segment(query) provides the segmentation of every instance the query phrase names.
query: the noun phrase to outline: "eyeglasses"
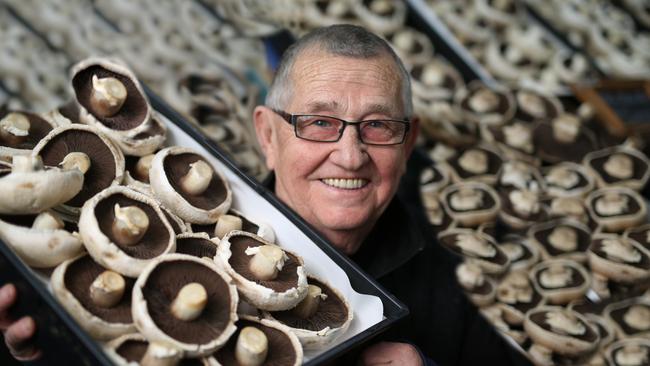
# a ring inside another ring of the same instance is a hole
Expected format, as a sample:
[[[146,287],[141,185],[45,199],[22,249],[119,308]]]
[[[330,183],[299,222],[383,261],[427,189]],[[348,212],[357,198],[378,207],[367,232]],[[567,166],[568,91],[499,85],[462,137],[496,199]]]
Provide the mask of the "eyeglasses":
[[[410,123],[407,119],[403,120],[381,119],[357,121],[352,122],[331,116],[300,114],[291,114],[281,110],[277,110],[273,109],[273,111],[293,126],[296,137],[306,140],[318,142],[336,142],[340,140],[346,127],[352,125],[357,128],[358,135],[362,143],[369,145],[395,145],[403,143],[410,127]]]

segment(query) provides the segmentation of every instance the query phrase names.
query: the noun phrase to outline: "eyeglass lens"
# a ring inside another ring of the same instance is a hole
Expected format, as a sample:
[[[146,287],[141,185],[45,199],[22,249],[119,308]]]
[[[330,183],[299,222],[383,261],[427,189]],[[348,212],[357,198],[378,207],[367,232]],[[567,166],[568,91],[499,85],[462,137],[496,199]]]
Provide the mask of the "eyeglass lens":
[[[323,116],[303,115],[299,115],[295,117],[295,124],[296,132],[299,137],[316,141],[337,141],[342,133],[345,122],[336,118]],[[403,140],[407,124],[402,122],[387,120],[370,120],[359,123],[359,130],[361,139],[364,143],[383,144],[392,144],[399,143]]]

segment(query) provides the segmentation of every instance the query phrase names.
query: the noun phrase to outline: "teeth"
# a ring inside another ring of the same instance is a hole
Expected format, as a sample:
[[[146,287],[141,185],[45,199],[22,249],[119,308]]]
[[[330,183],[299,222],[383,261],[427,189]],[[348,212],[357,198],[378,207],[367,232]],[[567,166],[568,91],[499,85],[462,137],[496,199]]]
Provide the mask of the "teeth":
[[[326,178],[321,181],[330,186],[343,189],[357,189],[361,188],[367,184],[367,180],[363,179],[348,179]]]

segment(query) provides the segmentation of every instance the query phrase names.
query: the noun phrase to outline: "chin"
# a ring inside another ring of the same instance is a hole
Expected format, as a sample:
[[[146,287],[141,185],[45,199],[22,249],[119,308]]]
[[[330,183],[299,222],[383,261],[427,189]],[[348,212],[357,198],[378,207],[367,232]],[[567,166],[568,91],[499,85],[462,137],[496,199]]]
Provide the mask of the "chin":
[[[369,224],[374,222],[370,212],[359,212],[355,210],[345,209],[330,211],[327,215],[323,216],[320,221],[324,227],[330,230],[343,231],[349,231],[359,229]]]

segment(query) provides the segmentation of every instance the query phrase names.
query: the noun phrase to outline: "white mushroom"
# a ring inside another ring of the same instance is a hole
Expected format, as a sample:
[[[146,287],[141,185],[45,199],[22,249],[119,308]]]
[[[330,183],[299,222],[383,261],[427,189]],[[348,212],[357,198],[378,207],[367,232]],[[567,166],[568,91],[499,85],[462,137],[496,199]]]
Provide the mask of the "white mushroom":
[[[462,187],[457,191],[450,195],[450,206],[455,210],[462,211],[471,210],[475,210],[481,207],[484,198],[483,197],[484,193],[480,190],[469,187]]]
[[[513,124],[504,126],[502,130],[504,135],[505,143],[508,145],[521,150],[529,154],[533,152],[534,148],[532,140],[532,130],[528,127],[521,123],[513,123]]]
[[[153,341],[149,343],[146,351],[139,363],[142,366],[175,366],[181,361],[183,353],[182,351],[170,346],[166,343]]]
[[[485,113],[493,111],[498,106],[499,102],[499,96],[493,91],[487,88],[481,88],[470,97],[469,104],[470,108],[475,112],[481,113]]]
[[[539,280],[542,285],[547,288],[561,288],[565,287],[571,283],[573,273],[571,269],[562,265],[557,264],[553,264],[546,269],[541,271]]]
[[[135,168],[135,173],[138,179],[143,181],[147,184],[149,181],[149,171],[151,168],[151,164],[153,159],[155,155],[153,154],[149,154],[141,157],[137,162]]]
[[[599,215],[606,216],[619,215],[623,213],[627,210],[629,198],[626,196],[617,192],[608,192],[595,201],[595,210]]]
[[[460,248],[462,252],[467,254],[471,256],[477,256],[483,258],[490,258],[494,257],[497,253],[496,247],[492,245],[488,242],[480,237],[476,235],[470,234],[458,234],[456,238],[456,245]]]
[[[90,100],[90,104],[95,112],[101,117],[109,117],[115,115],[122,107],[127,97],[127,92],[126,88],[122,82],[116,78],[112,77],[98,78],[98,75],[92,75],[92,90]]]
[[[624,322],[629,326],[640,331],[646,331],[650,330],[650,306],[643,304],[638,304],[636,305],[632,305],[625,313],[623,317]]]
[[[35,219],[32,225],[32,229],[45,230],[54,230],[63,229],[65,224],[64,223],[60,216],[52,211],[46,211],[39,214]]]
[[[301,318],[306,319],[314,315],[318,309],[320,302],[327,299],[327,295],[323,293],[321,288],[312,284],[308,285],[307,295],[296,307],[292,309],[292,312]]]
[[[574,187],[578,184],[580,179],[579,174],[568,167],[564,165],[559,165],[550,168],[546,176],[545,177],[548,183],[557,186],[564,188],[566,190],[570,189]]]

